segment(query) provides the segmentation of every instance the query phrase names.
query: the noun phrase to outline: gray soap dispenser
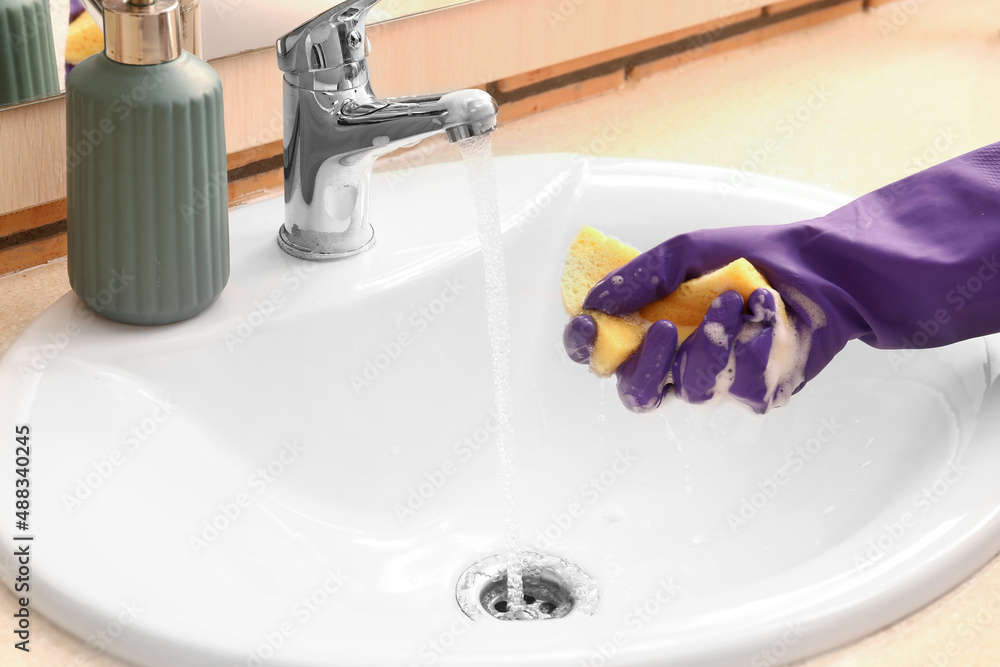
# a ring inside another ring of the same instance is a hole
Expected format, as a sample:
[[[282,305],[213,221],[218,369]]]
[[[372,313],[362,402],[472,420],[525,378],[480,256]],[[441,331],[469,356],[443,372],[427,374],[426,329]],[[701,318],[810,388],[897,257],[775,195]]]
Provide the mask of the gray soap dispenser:
[[[104,0],[105,50],[76,65],[67,78],[67,194],[68,266],[70,282],[77,295],[97,313],[112,320],[139,325],[167,324],[196,316],[215,301],[229,280],[228,190],[222,89],[219,77],[208,64],[182,49],[180,6],[177,0]]]

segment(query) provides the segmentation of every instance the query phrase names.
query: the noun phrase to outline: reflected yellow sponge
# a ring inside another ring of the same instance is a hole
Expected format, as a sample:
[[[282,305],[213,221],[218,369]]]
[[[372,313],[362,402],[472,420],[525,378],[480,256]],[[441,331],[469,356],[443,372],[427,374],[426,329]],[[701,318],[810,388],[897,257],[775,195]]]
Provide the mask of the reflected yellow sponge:
[[[66,62],[71,65],[78,64],[91,55],[101,52],[104,48],[104,37],[102,32],[88,12],[84,11],[74,20],[70,24],[68,32],[65,52]]]
[[[661,319],[668,319],[676,324],[681,341],[697,328],[713,300],[724,292],[735,289],[746,301],[755,289],[770,286],[762,275],[745,259],[739,259],[722,268],[684,283],[668,296],[643,308],[636,316],[616,317],[583,309],[584,300],[592,287],[602,278],[638,255],[637,250],[590,227],[584,227],[570,245],[562,275],[561,288],[564,308],[571,317],[586,313],[594,317],[598,332],[590,362],[592,372],[601,377],[608,377],[638,348],[648,324]]]

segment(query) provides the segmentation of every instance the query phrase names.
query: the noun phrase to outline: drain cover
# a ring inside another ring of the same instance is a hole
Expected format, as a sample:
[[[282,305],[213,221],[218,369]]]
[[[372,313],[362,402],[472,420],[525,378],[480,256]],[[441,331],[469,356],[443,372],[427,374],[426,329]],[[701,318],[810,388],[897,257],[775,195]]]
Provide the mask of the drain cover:
[[[522,564],[522,578],[525,604],[519,609],[512,609],[507,597],[507,582],[506,561],[503,555],[492,556],[478,562],[466,570],[460,578],[457,586],[456,597],[464,613],[475,620],[487,615],[503,620],[542,620],[560,618],[573,614],[591,615],[596,608],[599,598],[595,582],[577,566],[558,557],[531,552],[520,552],[518,558]]]
[[[507,577],[505,575],[499,582],[493,582],[483,590],[480,600],[482,607],[493,616],[502,619],[511,619],[510,614],[514,613],[514,620],[529,620],[553,618],[560,618],[569,614],[573,607],[572,595],[558,583],[544,579],[537,582],[524,581],[524,607],[515,612],[508,603]]]

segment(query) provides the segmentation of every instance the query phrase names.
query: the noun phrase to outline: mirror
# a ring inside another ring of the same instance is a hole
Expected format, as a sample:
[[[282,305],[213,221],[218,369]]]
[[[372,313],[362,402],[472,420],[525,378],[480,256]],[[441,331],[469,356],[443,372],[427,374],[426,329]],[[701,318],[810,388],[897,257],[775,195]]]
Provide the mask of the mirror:
[[[0,108],[35,102],[64,92],[66,72],[75,64],[103,49],[103,36],[99,24],[85,8],[88,2],[81,0],[0,0],[0,25],[7,30],[0,35]],[[335,4],[338,0],[182,0],[182,5],[199,5],[203,48],[202,57],[208,60],[275,45],[277,38]],[[476,0],[383,0],[368,12],[368,25]],[[96,14],[97,9],[86,7]]]
[[[42,99],[58,94],[63,90],[65,75],[64,63],[65,49],[56,49],[55,44],[65,44],[69,23],[69,0],[0,0],[0,24],[5,30],[0,36],[0,106],[4,106]]]
[[[336,4],[338,0],[297,0],[293,2],[277,2],[273,0],[202,0],[202,23],[204,35],[204,57],[209,60],[274,45],[279,37]],[[468,2],[470,0],[382,0],[368,12],[367,25]]]

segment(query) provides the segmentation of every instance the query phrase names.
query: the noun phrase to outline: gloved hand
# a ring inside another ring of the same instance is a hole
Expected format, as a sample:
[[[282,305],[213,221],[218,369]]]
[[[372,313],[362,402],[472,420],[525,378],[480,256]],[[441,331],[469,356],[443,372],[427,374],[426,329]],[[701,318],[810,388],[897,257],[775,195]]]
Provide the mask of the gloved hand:
[[[615,315],[629,314],[671,293],[681,282],[704,274],[745,256],[780,294],[786,306],[790,331],[783,332],[773,292],[763,289],[753,292],[746,309],[739,295],[729,291],[716,299],[700,327],[677,348],[676,328],[665,320],[651,325],[640,348],[618,369],[618,390],[623,403],[635,412],[654,409],[674,384],[679,397],[697,404],[724,390],[760,412],[784,402],[825,367],[850,339],[858,338],[874,347],[891,350],[935,347],[1000,331],[1000,144],[989,145],[876,190],[821,218],[784,225],[709,229],[675,236],[602,279],[589,293],[583,307]],[[596,336],[596,325],[588,315],[573,318],[564,331],[564,344],[571,359],[585,364]]]

